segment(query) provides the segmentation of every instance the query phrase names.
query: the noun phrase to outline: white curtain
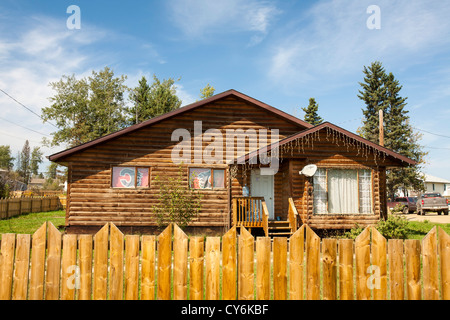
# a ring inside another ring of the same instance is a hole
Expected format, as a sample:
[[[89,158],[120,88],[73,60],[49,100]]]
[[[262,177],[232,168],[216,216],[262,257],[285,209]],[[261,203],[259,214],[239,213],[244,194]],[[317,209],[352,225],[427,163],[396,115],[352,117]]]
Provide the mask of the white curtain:
[[[356,170],[344,170],[341,169],[337,170],[328,170],[328,213],[359,213],[358,200],[358,178]]]

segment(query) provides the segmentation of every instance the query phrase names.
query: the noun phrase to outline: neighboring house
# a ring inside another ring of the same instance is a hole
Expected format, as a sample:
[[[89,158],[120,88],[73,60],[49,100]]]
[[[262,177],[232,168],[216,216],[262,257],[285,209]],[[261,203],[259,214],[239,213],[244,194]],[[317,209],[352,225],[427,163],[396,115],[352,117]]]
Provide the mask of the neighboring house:
[[[45,181],[45,179],[41,178],[31,178],[29,183],[28,184],[28,188],[29,190],[34,189],[42,189],[44,185]]]
[[[157,202],[158,187],[153,179],[157,176],[177,176],[180,162],[185,173],[184,180],[186,188],[197,188],[203,195],[201,212],[189,226],[191,232],[220,233],[245,219],[250,227],[260,221],[261,211],[267,212],[270,220],[287,221],[293,212],[298,212],[299,224],[307,224],[314,228],[349,229],[357,223],[361,226],[369,225],[386,216],[386,168],[413,165],[414,161],[398,154],[327,122],[315,127],[284,112],[234,90],[230,90],[76,147],[51,155],[50,160],[68,167],[68,179],[66,225],[68,232],[94,232],[109,221],[124,230],[153,230],[157,223],[151,207]],[[318,166],[313,178],[298,173],[309,163]],[[241,215],[244,211],[251,214],[244,219]],[[265,207],[260,200],[265,199]]]
[[[450,198],[450,181],[442,178],[437,177],[427,174],[425,174],[425,179],[424,183],[425,183],[426,192],[438,192],[442,195],[448,198]]]

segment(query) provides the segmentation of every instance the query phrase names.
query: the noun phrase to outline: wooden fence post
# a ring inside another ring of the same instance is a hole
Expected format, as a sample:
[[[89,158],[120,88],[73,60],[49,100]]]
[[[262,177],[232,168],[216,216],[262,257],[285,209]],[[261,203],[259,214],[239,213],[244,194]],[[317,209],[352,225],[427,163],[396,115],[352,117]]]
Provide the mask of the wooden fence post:
[[[1,283],[0,290],[0,300],[10,300],[12,295],[13,272],[14,268],[14,255],[16,243],[16,234],[3,234],[1,244],[0,267],[0,279]]]
[[[154,300],[156,291],[155,289],[156,279],[155,275],[156,255],[155,257],[156,249],[156,238],[157,237],[153,236],[146,235],[142,237],[142,253],[141,276],[141,300]]]
[[[370,228],[365,228],[363,232],[356,238],[355,243],[356,274],[356,300],[369,300],[371,292],[370,293],[370,288],[368,285],[368,279],[369,277],[367,271],[370,266]]]
[[[126,235],[125,238],[125,300],[138,300],[139,284],[139,235]]]
[[[110,223],[110,264],[109,287],[109,300],[123,300],[123,287],[124,265],[124,235],[114,224]]]
[[[206,240],[206,250],[205,254],[206,268],[206,300],[218,300],[220,293],[220,237],[208,237]]]
[[[307,242],[306,251],[306,300],[319,300],[320,298],[320,239],[314,231],[308,226],[306,226],[306,244]]]
[[[434,228],[423,238],[422,243],[422,247],[423,279],[424,299],[429,300],[435,300],[439,299],[438,267],[437,258],[437,246],[436,227],[432,227]]]
[[[31,267],[30,277],[30,281],[29,300],[42,300],[44,296],[44,284],[45,264],[46,244],[47,224],[46,222],[33,234],[32,239]]]
[[[323,300],[337,300],[337,243],[336,239],[322,239],[322,254],[323,276]]]
[[[354,291],[353,268],[354,260],[353,256],[354,248],[354,241],[350,239],[339,239],[338,243],[339,249],[338,248],[339,254],[339,296],[340,300],[354,300]]]
[[[399,239],[390,239],[388,242],[389,268],[390,296],[391,300],[404,300],[404,283],[403,276],[404,278],[403,261],[403,240]]]
[[[237,249],[236,226],[233,226],[222,238],[222,299],[227,300],[235,300],[237,296]]]
[[[79,256],[80,278],[80,286],[78,296],[78,300],[91,300],[92,288],[92,271],[93,261],[92,263],[93,255],[93,235],[80,235],[79,240]]]
[[[48,223],[47,246],[47,259],[45,287],[45,298],[48,300],[58,300],[59,296],[61,263],[61,241],[62,235],[51,222]]]
[[[290,275],[289,280],[290,283],[289,288],[289,298],[292,300],[303,300],[304,298],[303,284],[304,284],[303,278],[304,264],[304,244],[305,226],[303,225],[289,238],[289,271]]]
[[[405,241],[405,248],[406,270],[406,284],[407,298],[410,300],[421,300],[422,298],[421,288],[420,265],[420,260],[421,246],[419,240],[413,240],[409,239]]]
[[[254,300],[254,240],[253,236],[249,233],[245,227],[241,227],[241,233],[239,237],[238,274],[238,300]]]
[[[163,300],[171,300],[171,289],[172,251],[172,223],[158,236],[158,246],[157,250],[158,254],[158,265],[157,286],[158,284],[157,293],[157,298]]]
[[[287,300],[287,237],[275,237],[273,240],[273,280],[274,300]]]
[[[372,270],[372,280],[371,284],[373,292],[373,300],[387,300],[387,241],[376,228],[372,227],[371,229],[372,237],[372,243],[371,247],[372,253],[372,264],[371,262]]]
[[[174,224],[174,232],[173,249],[174,253],[173,272],[173,300],[187,300],[187,273],[188,251],[188,237],[181,229],[178,225]]]
[[[270,267],[271,263],[270,259],[271,251],[271,239],[267,237],[258,237],[256,241],[256,257],[257,261],[256,280],[256,298],[259,300],[266,300],[270,299]],[[274,273],[275,276],[275,270]]]
[[[450,236],[439,226],[439,247],[440,265],[441,275],[442,295],[442,299],[446,300],[450,300]]]
[[[189,242],[190,260],[190,277],[189,300],[203,300],[203,295],[204,291],[203,288],[204,280],[203,282],[204,268],[204,238],[200,236],[196,237],[192,237]]]
[[[108,244],[109,228],[109,224],[105,224],[94,236],[94,266],[93,289],[93,300],[106,300],[107,296],[108,265]]]

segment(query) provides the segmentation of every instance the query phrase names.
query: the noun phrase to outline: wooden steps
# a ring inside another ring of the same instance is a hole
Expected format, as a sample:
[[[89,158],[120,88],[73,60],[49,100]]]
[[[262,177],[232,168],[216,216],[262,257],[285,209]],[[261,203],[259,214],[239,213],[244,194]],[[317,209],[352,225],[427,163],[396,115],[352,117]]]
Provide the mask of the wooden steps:
[[[269,221],[269,223],[268,228],[269,226],[268,236],[272,238],[275,237],[288,237],[292,236],[292,234],[290,226],[288,221]]]

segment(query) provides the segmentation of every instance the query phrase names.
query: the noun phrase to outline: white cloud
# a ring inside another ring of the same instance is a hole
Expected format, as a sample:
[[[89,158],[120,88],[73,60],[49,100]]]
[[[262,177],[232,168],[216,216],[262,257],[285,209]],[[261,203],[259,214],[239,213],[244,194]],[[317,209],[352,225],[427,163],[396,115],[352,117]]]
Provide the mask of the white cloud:
[[[294,28],[290,25],[279,31],[279,41],[273,45],[270,60],[269,76],[275,81],[290,82],[297,84],[304,84],[313,79],[319,79],[325,76],[333,78],[333,74],[350,74],[354,72],[361,72],[363,66],[369,64],[373,61],[379,59],[387,63],[400,61],[411,65],[417,63],[416,54],[426,55],[430,47],[434,49],[446,47],[450,42],[450,3],[439,1],[430,2],[418,1],[376,1],[381,11],[381,30],[368,30],[366,22],[370,15],[366,11],[372,1],[334,1],[330,0],[320,2],[312,6],[309,11],[298,17],[298,23]]]
[[[270,25],[280,12],[275,5],[267,1],[245,0],[225,0],[221,1],[199,0],[172,0],[169,4],[172,17],[175,23],[187,37],[201,39],[216,34],[220,34],[238,32],[252,32],[258,34],[251,37],[250,44],[255,44],[260,42],[267,33]]]

